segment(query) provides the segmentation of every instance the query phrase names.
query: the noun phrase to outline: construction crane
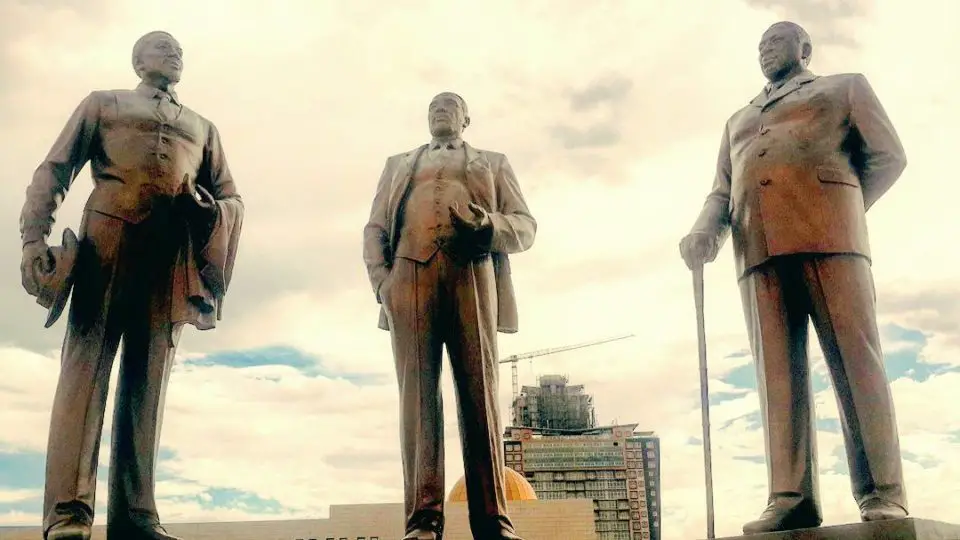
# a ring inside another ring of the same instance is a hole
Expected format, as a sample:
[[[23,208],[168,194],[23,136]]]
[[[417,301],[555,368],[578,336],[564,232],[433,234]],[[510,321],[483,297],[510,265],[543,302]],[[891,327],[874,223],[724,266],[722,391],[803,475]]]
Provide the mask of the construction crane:
[[[503,359],[499,360],[499,363],[511,363],[512,375],[512,396],[511,407],[515,402],[519,394],[518,373],[517,363],[521,360],[573,350],[633,337],[634,333],[625,335],[571,345],[544,349],[523,353],[511,355]]]

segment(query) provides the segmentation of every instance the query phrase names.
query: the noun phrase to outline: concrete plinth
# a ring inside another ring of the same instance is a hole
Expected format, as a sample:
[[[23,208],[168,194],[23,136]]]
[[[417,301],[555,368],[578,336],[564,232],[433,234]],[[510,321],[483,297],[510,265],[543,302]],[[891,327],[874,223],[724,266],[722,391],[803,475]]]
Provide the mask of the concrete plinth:
[[[907,519],[892,520],[864,523],[856,523],[805,529],[791,531],[719,538],[716,540],[960,540],[960,525],[924,519],[906,518]]]

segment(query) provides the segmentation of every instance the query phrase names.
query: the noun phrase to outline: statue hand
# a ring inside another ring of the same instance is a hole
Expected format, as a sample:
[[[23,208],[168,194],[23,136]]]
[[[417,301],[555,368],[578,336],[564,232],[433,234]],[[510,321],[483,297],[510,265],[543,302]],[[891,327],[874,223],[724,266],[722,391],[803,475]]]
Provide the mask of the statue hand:
[[[473,215],[468,216],[461,212],[459,204],[455,202],[450,208],[450,214],[451,222],[456,232],[454,240],[454,250],[464,257],[471,258],[479,257],[489,252],[492,239],[493,227],[489,214],[481,207],[473,202],[467,206]]]
[[[450,209],[450,215],[452,223],[457,229],[467,229],[473,232],[479,231],[492,225],[489,215],[483,208],[474,203],[469,203],[468,208],[473,215],[468,217],[462,213],[459,207],[459,203],[454,202]]]
[[[717,247],[717,241],[715,236],[705,233],[694,232],[688,235],[681,240],[680,245],[680,252],[683,259],[689,269],[695,268],[713,260],[716,255]]]
[[[49,251],[49,247],[44,240],[36,240],[23,246],[22,250],[21,273],[22,286],[28,294],[35,297],[39,295],[40,291],[40,286],[37,280],[37,273],[48,273],[53,271],[54,267],[54,263]]]
[[[199,220],[205,222],[210,222],[215,218],[218,208],[215,200],[208,190],[203,187],[196,184],[194,180],[185,175],[181,190],[177,198],[181,208],[190,220]]]

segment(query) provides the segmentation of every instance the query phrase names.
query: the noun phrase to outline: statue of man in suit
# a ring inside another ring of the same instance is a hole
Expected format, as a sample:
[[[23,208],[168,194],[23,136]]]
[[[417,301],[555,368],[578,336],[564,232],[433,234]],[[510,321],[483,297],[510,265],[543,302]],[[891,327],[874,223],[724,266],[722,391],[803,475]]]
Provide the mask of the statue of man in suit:
[[[731,232],[742,301],[756,367],[766,445],[769,489],[768,505],[759,518],[742,527],[746,534],[819,526],[822,522],[816,466],[815,422],[807,356],[808,321],[812,318],[836,392],[854,496],[864,522],[906,517],[907,509],[894,407],[880,347],[865,213],[894,184],[907,165],[898,134],[863,74],[816,76],[807,69],[813,48],[807,32],[792,22],[778,22],[765,31],[759,45],[760,68],[769,82],[760,94],[728,120],[722,138],[713,187],[690,234],[679,243],[682,256],[690,268],[713,261],[727,234]]]
[[[473,148],[460,137],[470,121],[466,103],[458,94],[443,92],[429,103],[428,120],[432,140],[416,149],[388,158],[376,189],[368,224],[364,230],[364,259],[376,299],[381,305],[380,328],[390,330],[400,392],[401,440],[405,488],[406,540],[440,540],[443,526],[444,470],[442,404],[440,385],[442,349],[446,346],[456,387],[471,529],[475,538],[494,540],[519,539],[507,514],[504,489],[501,421],[497,399],[498,377],[497,332],[517,332],[517,313],[507,256],[531,248],[537,230],[509,161],[502,154]]]
[[[143,81],[133,90],[92,91],[78,106],[27,187],[20,228],[23,245],[22,276],[26,292],[37,297],[52,262],[47,243],[55,213],[79,171],[89,160],[95,186],[84,209],[73,276],[73,294],[52,415],[47,456],[43,530],[45,540],[89,540],[94,513],[99,447],[112,365],[122,337],[123,344],[113,424],[107,527],[108,537],[115,540],[177,540],[161,527],[153,491],[165,392],[182,326],[189,323],[202,330],[213,328],[220,317],[220,305],[232,274],[243,210],[215,125],[182,104],[174,90],[183,69],[182,50],[174,36],[157,30],[141,37],[133,47],[132,66]]]

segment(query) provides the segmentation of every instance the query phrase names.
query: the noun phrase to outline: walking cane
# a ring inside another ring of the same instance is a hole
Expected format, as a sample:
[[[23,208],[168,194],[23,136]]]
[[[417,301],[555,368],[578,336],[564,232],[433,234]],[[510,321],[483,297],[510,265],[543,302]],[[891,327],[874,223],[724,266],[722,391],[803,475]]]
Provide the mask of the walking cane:
[[[693,280],[698,332],[699,364],[701,391],[701,400],[705,478],[706,482],[707,526],[707,540],[715,539],[711,447],[709,411],[709,397],[704,308],[704,289],[703,264],[699,264],[693,267]]]

